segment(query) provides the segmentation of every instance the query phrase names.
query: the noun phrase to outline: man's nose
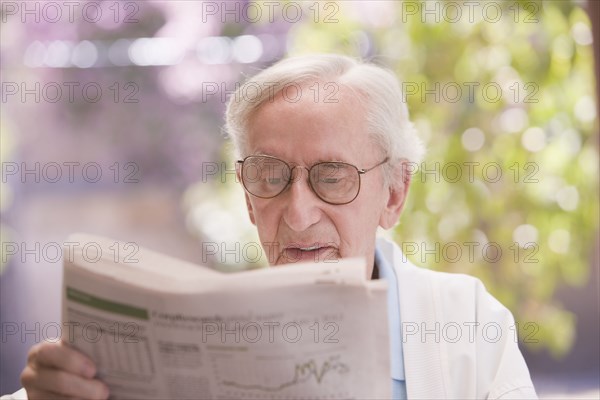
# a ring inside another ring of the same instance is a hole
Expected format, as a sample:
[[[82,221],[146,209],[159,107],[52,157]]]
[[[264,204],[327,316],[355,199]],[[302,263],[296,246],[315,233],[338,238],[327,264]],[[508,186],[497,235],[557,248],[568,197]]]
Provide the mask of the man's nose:
[[[316,195],[312,190],[309,184],[308,177],[308,170],[300,166],[295,166],[292,170],[292,179],[289,189],[284,194],[287,202],[284,215],[284,220],[291,229],[298,232],[304,231],[319,221],[321,217],[321,211],[320,206],[323,202]]]

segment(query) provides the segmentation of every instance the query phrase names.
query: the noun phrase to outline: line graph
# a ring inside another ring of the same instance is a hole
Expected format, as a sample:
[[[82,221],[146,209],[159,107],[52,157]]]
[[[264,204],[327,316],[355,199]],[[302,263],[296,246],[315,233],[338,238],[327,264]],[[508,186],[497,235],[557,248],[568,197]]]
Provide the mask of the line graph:
[[[290,379],[282,382],[270,385],[261,383],[252,383],[242,382],[235,380],[222,380],[221,384],[227,388],[236,390],[257,391],[268,393],[282,392],[293,387],[307,382],[313,380],[312,384],[323,385],[327,386],[325,380],[334,374],[341,375],[345,375],[349,373],[350,369],[348,365],[341,361],[339,355],[334,355],[319,363],[319,362],[313,358],[294,364],[290,374]]]

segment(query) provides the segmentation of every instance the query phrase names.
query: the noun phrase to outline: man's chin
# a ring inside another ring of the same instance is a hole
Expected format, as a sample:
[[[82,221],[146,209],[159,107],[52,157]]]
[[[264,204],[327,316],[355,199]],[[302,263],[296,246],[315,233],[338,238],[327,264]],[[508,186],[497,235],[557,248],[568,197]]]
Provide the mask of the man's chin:
[[[324,247],[318,249],[305,251],[295,248],[285,249],[280,255],[274,265],[278,265],[296,263],[333,262],[339,259],[340,256],[337,248],[331,247]]]

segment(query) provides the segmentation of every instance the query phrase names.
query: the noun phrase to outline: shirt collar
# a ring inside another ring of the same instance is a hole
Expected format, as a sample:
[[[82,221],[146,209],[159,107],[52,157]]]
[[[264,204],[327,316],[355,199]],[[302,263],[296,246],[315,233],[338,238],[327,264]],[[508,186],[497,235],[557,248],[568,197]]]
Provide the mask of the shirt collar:
[[[387,300],[388,310],[388,319],[391,354],[391,378],[398,380],[405,380],[402,340],[401,323],[399,300],[398,281],[396,271],[385,258],[382,253],[377,248],[375,251],[375,265],[378,270],[379,278],[387,280],[388,286]]]

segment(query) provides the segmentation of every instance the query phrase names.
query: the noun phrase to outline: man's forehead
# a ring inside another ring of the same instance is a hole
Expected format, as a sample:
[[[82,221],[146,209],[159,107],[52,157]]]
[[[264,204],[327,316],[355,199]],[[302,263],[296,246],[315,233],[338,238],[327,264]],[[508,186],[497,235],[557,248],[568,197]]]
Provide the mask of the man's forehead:
[[[302,89],[301,97],[293,98],[286,97],[279,94],[257,106],[250,114],[247,121],[247,127],[250,132],[260,129],[267,129],[277,136],[285,133],[284,129],[293,122],[309,131],[315,124],[319,124],[319,130],[327,129],[335,136],[337,132],[341,138],[344,133],[339,131],[357,128],[361,131],[365,129],[368,122],[368,115],[366,105],[352,89],[342,86],[333,98],[327,99],[318,94],[307,90],[307,86]]]
[[[288,162],[307,166],[326,161],[339,161],[354,164],[366,162],[363,158],[370,159],[371,150],[366,111],[354,91],[342,85],[336,98],[327,100],[310,90],[316,86],[303,86],[302,97],[296,102],[282,96],[262,104],[254,111],[248,121],[246,148],[246,155],[267,155],[279,158]],[[322,84],[321,80],[315,83]]]
[[[315,113],[325,111],[329,106],[342,105],[346,106],[350,110],[355,110],[362,107],[362,103],[368,98],[358,90],[345,83],[340,83],[333,78],[329,79],[321,79],[316,78],[308,80],[288,83],[268,93],[268,97],[256,108],[255,112],[263,108],[275,104],[279,106],[288,106],[292,108],[299,106],[313,105],[318,106],[310,110]]]

